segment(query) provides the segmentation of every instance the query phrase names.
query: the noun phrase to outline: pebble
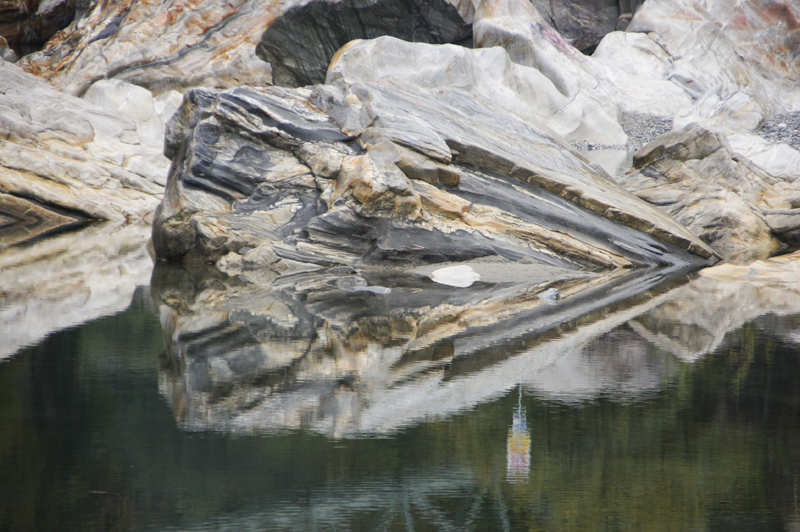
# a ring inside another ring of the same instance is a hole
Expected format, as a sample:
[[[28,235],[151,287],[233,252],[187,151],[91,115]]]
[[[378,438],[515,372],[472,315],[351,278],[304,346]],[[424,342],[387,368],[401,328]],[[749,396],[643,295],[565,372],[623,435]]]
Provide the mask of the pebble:
[[[796,149],[800,150],[800,111],[775,116],[764,123],[757,133],[762,138],[773,143],[785,143]]]
[[[673,129],[673,122],[672,118],[667,116],[651,115],[636,113],[623,113],[620,122],[623,129],[629,138],[625,145],[609,145],[577,141],[572,143],[574,147],[580,150],[587,150],[610,149],[630,151],[636,151],[646,144],[660,135]]]

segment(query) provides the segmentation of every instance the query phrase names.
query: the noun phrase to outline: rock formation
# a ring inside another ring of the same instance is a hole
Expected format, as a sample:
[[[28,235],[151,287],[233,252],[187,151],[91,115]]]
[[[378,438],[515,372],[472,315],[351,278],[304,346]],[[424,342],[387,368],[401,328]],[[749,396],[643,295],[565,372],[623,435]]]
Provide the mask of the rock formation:
[[[172,261],[215,262],[221,269],[264,268],[280,273],[337,265],[434,263],[490,256],[595,271],[655,264],[697,263],[713,256],[713,252],[673,220],[628,193],[557,138],[499,107],[459,89],[429,90],[394,78],[372,82],[340,80],[311,89],[239,88],[220,92],[198,90],[188,93],[183,107],[168,128],[167,152],[174,160],[165,196],[154,221],[154,244],[158,257]],[[346,63],[355,43],[337,58]]]
[[[76,9],[76,0],[52,0],[48,1],[30,0],[5,0],[0,7],[1,18],[0,23],[0,36],[12,47],[21,48],[40,47],[58,31],[68,25],[73,19]]]
[[[694,124],[661,136],[638,151],[633,158],[634,170],[618,179],[619,183],[643,199],[657,206],[685,225],[726,259],[738,262],[745,262],[770,256],[784,244],[796,245],[797,233],[800,226],[800,190],[793,180],[771,176],[734,151],[723,135],[712,133],[698,125]]]
[[[129,116],[58,92],[42,80],[25,73],[14,65],[0,61],[0,105],[3,111],[0,117],[0,213],[4,218],[0,231],[0,248],[59,227],[89,220],[132,221],[150,218],[161,197],[166,179],[168,162],[159,152],[162,136],[159,128],[149,130]],[[134,92],[144,90],[133,86]]]

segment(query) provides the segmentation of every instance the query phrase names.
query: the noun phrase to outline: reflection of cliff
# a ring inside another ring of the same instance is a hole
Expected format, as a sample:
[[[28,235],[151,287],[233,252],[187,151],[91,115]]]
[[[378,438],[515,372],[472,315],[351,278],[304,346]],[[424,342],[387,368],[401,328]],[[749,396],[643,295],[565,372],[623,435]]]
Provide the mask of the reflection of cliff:
[[[3,340],[0,350],[0,360],[12,355],[22,347],[37,342],[50,333],[106,315],[122,311],[129,306],[136,286],[146,285],[153,264],[145,248],[151,232],[148,225],[135,225],[95,224],[80,230],[60,235],[26,245],[5,248],[0,256],[0,336]]]
[[[518,383],[534,387],[543,372],[572,359],[595,339],[654,306],[664,297],[665,271],[642,270],[604,277],[567,278],[554,282],[533,279],[528,283],[477,283],[464,290],[431,283],[426,277],[394,273],[364,274],[370,285],[392,286],[390,295],[337,290],[337,273],[306,274],[262,288],[231,279],[194,281],[185,271],[159,266],[154,273],[152,291],[159,304],[167,349],[161,364],[161,391],[169,400],[180,425],[188,430],[265,431],[304,428],[337,437],[387,433],[428,418],[449,415],[504,394]],[[536,296],[552,286],[558,286],[563,298],[557,305],[550,305]],[[572,393],[572,383],[564,382],[563,394]],[[663,363],[653,371],[669,370]],[[649,379],[643,387],[653,388]]]

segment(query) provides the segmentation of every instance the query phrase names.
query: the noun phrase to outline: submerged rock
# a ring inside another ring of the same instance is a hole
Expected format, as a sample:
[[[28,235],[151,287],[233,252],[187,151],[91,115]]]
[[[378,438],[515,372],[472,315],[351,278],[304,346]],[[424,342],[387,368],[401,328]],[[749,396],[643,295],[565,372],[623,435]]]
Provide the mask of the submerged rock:
[[[724,136],[710,132],[696,124],[663,135],[645,146],[634,155],[634,170],[618,179],[621,184],[641,198],[657,206],[685,225],[726,259],[741,262],[768,257],[781,247],[781,243],[794,243],[800,224],[800,209],[794,209],[800,200],[800,188],[794,181],[769,175],[743,157],[734,152]]]
[[[328,85],[305,89],[239,88],[222,91],[197,90],[190,93],[168,128],[167,151],[174,161],[165,196],[156,214],[153,233],[156,255],[169,261],[213,262],[223,270],[244,271],[242,248],[264,249],[260,266],[281,275],[306,269],[344,265],[409,265],[461,261],[490,256],[581,270],[604,271],[641,265],[703,263],[715,254],[683,227],[612,182],[607,175],[549,132],[467,92],[453,88],[446,90],[429,89],[391,78],[363,82],[345,76]],[[340,53],[333,72],[344,72],[352,50],[358,58],[358,41]]]

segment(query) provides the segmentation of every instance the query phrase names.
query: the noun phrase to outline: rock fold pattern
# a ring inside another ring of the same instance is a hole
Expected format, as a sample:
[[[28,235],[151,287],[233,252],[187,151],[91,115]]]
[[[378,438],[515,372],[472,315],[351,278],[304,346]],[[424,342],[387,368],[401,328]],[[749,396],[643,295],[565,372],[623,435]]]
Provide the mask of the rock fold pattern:
[[[153,237],[156,254],[167,261],[211,262],[227,273],[261,269],[276,275],[326,267],[362,265],[408,265],[463,261],[490,256],[513,261],[544,264],[567,270],[606,271],[637,266],[702,264],[716,254],[681,225],[621,188],[562,141],[505,110],[457,89],[431,90],[394,81],[363,82],[340,79],[331,84],[302,89],[240,87],[224,91],[197,89],[187,94],[184,104],[167,128],[167,153],[174,161],[165,194],[154,221]]]

